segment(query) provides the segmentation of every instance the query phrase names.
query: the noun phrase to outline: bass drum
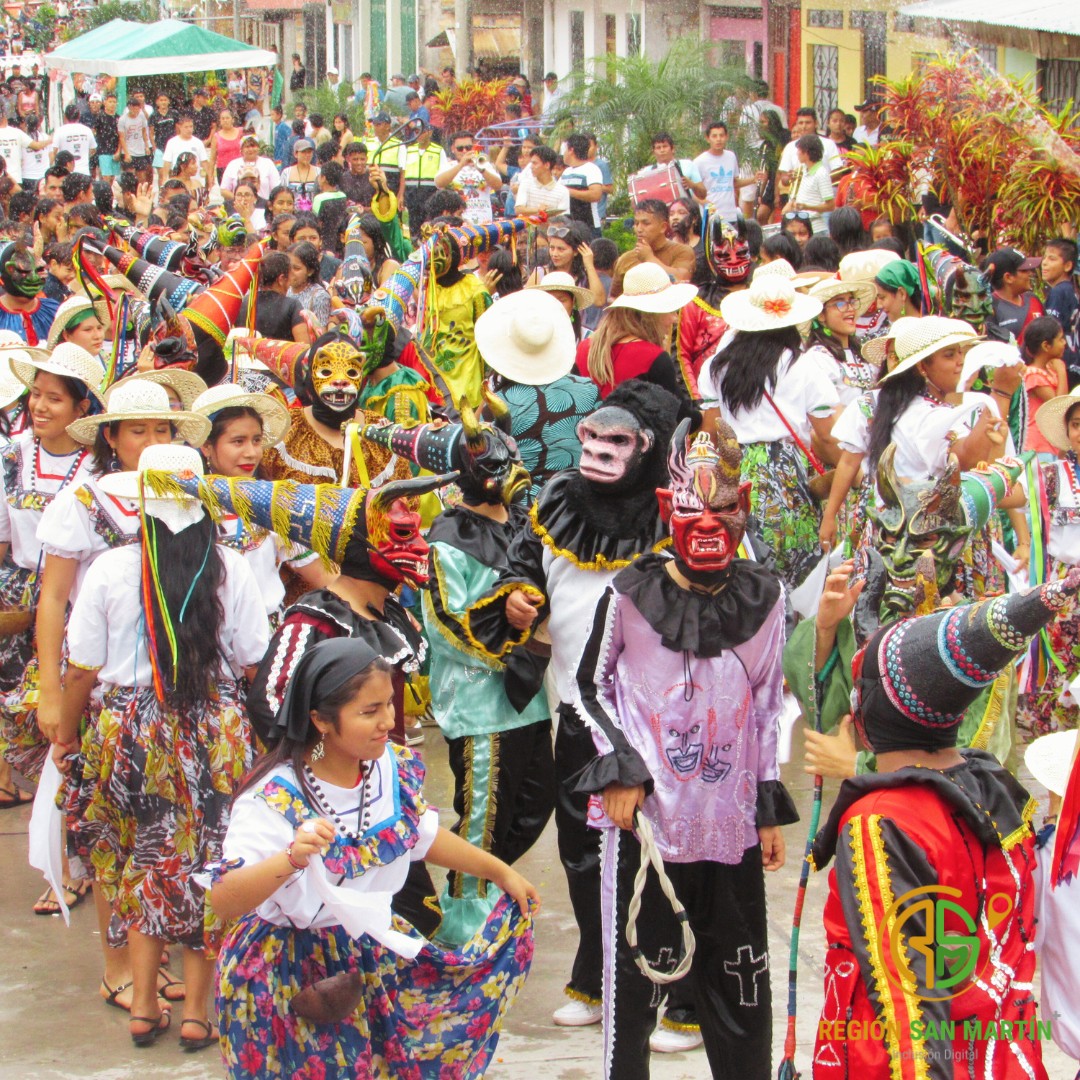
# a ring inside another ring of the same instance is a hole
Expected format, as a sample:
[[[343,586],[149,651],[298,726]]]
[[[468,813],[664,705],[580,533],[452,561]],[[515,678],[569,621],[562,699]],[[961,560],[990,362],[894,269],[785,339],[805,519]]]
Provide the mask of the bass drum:
[[[632,205],[647,199],[657,199],[669,206],[675,201],[688,195],[681,173],[673,163],[643,170],[629,177],[627,182]]]

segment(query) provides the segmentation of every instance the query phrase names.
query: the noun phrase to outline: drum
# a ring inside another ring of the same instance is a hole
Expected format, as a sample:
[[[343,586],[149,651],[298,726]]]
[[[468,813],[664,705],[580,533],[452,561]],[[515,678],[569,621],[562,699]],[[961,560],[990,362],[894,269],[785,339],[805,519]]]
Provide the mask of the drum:
[[[647,169],[628,177],[628,187],[632,205],[647,199],[658,199],[668,206],[678,199],[686,196],[687,192],[682,176],[675,164],[668,164]]]

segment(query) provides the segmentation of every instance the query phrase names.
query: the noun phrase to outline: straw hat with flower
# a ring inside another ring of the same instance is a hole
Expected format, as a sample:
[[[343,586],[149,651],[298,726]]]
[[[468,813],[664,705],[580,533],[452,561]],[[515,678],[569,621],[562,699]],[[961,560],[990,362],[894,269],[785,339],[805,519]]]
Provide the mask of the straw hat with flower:
[[[1068,437],[1067,424],[1069,412],[1080,405],[1080,387],[1076,387],[1071,393],[1055,397],[1042,403],[1035,415],[1035,422],[1040,432],[1047,441],[1057,449],[1067,451],[1073,449]]]
[[[678,311],[693,299],[698,293],[698,287],[688,283],[673,283],[666,271],[656,264],[647,262],[637,264],[626,271],[623,280],[623,292],[608,306],[612,308],[625,307],[652,314],[672,313]]]
[[[901,319],[897,321],[892,336],[897,364],[882,377],[883,381],[909,370],[938,351],[952,346],[971,347],[981,340],[971,326],[959,320],[936,316]]]
[[[173,424],[180,438],[189,445],[198,446],[204,442],[212,426],[207,418],[193,412],[173,410],[165,388],[159,384],[142,380],[125,380],[112,388],[107,398],[107,407],[103,413],[82,418],[67,426],[67,432],[73,440],[84,445],[92,445],[101,426],[115,422],[140,420],[149,421],[166,420]]]
[[[791,281],[777,274],[763,278],[755,277],[748,289],[730,294],[723,299],[720,309],[722,318],[734,329],[743,332],[762,332],[792,327],[809,322],[821,313],[822,305],[819,300],[796,292]]]
[[[592,291],[577,285],[571,275],[564,271],[554,271],[546,274],[540,282],[527,285],[526,289],[541,290],[551,293],[561,292],[571,294],[574,298],[574,305],[577,311],[583,310],[593,304],[594,300]]]

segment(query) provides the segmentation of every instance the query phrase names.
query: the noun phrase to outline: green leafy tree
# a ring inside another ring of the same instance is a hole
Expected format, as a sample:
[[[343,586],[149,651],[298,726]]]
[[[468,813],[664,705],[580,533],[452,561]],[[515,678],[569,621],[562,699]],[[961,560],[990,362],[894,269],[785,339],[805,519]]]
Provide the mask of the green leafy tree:
[[[105,1],[79,13],[77,18],[73,19],[62,35],[65,41],[70,40],[118,18],[133,22],[152,23],[159,21],[161,14],[160,4],[155,0],[103,0]]]
[[[661,130],[673,134],[679,155],[693,157],[704,149],[703,125],[716,118],[726,119],[740,108],[751,87],[743,67],[718,67],[714,48],[694,37],[677,39],[662,58],[654,61],[642,55],[621,57],[607,56],[591,61],[586,70],[570,76],[571,85],[558,118],[564,131],[572,119],[574,130],[594,133],[612,169],[616,192],[625,192],[626,177],[652,162],[651,137]]]

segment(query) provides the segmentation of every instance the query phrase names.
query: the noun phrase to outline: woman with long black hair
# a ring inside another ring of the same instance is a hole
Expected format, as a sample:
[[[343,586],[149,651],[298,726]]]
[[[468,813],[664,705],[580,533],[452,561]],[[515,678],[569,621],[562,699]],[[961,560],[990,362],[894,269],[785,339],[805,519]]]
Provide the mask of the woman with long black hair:
[[[358,223],[364,248],[372,268],[373,275],[378,286],[384,284],[387,279],[400,268],[400,263],[394,259],[381,224],[373,213],[365,213],[360,218]]]
[[[192,876],[205,862],[220,857],[233,793],[250,764],[252,740],[238,681],[260,661],[269,638],[264,606],[255,579],[240,555],[218,545],[216,527],[197,500],[155,495],[142,482],[147,468],[175,475],[202,475],[202,461],[196,449],[172,444],[147,447],[139,458],[140,471],[111,474],[99,482],[107,494],[141,503],[140,542],[108,551],[90,566],[68,624],[69,660],[54,760],[65,770],[79,747],[79,724],[94,695],[90,724],[81,745],[83,818],[72,824],[75,843],[90,853],[96,881],[114,911],[110,934],[127,934],[132,969],[131,1038],[137,1047],[151,1044],[170,1027],[170,1011],[158,998],[158,972],[165,943],[182,944],[186,993],[180,1030],[180,1047],[195,1051],[217,1042],[205,1009],[213,970],[204,935],[204,891]]]

